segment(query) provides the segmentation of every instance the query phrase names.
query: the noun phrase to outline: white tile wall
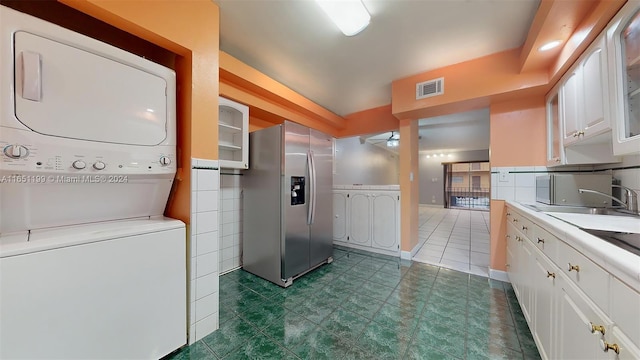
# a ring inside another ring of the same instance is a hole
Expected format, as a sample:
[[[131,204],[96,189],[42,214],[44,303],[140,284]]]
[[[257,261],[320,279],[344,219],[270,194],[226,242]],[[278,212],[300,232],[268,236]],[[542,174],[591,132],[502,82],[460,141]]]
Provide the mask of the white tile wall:
[[[219,224],[220,174],[217,161],[198,159],[192,159],[191,184],[191,216],[189,258],[190,256],[190,267],[189,326],[189,343],[192,344],[218,329],[219,298]]]
[[[547,173],[547,167],[522,166],[524,167],[492,167],[491,182],[491,198],[495,200],[502,200],[517,201],[527,203],[535,203],[535,177]]]
[[[219,227],[220,231],[219,268],[220,273],[224,273],[242,267],[242,178],[240,170],[223,169],[221,172],[220,193],[220,205],[219,210],[221,215]]]

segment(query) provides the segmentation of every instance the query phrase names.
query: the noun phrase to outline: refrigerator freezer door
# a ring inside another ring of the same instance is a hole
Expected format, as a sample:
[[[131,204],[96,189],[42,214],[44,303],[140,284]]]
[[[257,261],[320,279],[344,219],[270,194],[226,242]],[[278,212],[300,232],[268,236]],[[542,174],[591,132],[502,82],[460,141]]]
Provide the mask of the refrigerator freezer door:
[[[310,266],[313,267],[327,260],[333,253],[333,140],[330,136],[310,128],[310,150],[313,155],[313,161],[315,168],[314,184],[312,188],[315,188],[313,222],[310,229]]]
[[[282,187],[282,162],[283,146],[281,125],[250,133],[250,168],[245,173],[243,180],[243,268],[250,272],[282,286],[281,259],[283,239],[282,228],[282,204],[283,192],[289,194],[290,184],[286,187],[286,192]]]
[[[307,223],[309,214],[309,201],[299,205],[292,205],[291,192],[285,192],[283,201],[284,207],[284,223],[285,237],[282,258],[282,278],[287,279],[309,270],[309,227]],[[284,122],[284,173],[285,189],[291,188],[291,177],[305,177],[309,183],[308,153],[309,147],[309,131],[307,127],[290,122]],[[309,199],[312,186],[306,185],[304,198]]]

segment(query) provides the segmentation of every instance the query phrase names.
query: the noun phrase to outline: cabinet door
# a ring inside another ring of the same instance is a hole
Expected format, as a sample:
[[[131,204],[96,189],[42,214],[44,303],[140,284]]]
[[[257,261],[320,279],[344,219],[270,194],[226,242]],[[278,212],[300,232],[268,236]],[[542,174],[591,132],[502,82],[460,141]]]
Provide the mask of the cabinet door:
[[[582,72],[582,86],[584,93],[584,118],[583,129],[585,138],[598,134],[610,129],[608,98],[608,84],[606,60],[606,55],[605,38],[602,36],[597,39],[584,60],[581,64]]]
[[[248,169],[248,125],[249,109],[247,106],[225,98],[219,97],[218,142],[220,167],[225,168]]]
[[[349,214],[350,222],[349,241],[352,243],[365,246],[371,246],[371,213],[370,194],[352,193],[350,196],[350,203]]]
[[[562,140],[560,114],[560,95],[557,87],[550,92],[547,98],[546,105],[547,129],[547,166],[564,165],[562,149],[563,151]]]
[[[557,337],[556,358],[561,359],[605,359],[609,358],[607,354],[600,349],[600,340],[605,338],[600,332],[593,333],[589,330],[592,324],[598,326],[605,326],[605,333],[610,330],[611,323],[607,321],[603,314],[590,305],[588,300],[570,284],[563,274],[557,274],[556,278],[557,286],[562,290],[559,292],[558,325],[557,323],[558,332]]]
[[[581,88],[580,73],[577,68],[576,70],[572,71],[562,86],[562,110],[564,127],[563,138],[563,143],[565,146],[579,139],[578,133],[581,129],[580,109],[579,106],[583,102],[580,98],[582,93]]]
[[[553,321],[555,318],[554,307],[556,277],[559,272],[558,268],[547,260],[538,250],[534,262],[533,278],[535,295],[535,307],[533,311],[533,335],[536,339],[538,344],[540,344],[539,349],[540,354],[543,359],[555,358],[553,350],[553,343],[555,327]]]
[[[348,200],[346,192],[340,192],[334,191],[333,196],[333,240],[338,241],[347,241],[347,208]]]
[[[372,222],[373,229],[372,236],[372,247],[387,250],[398,250],[398,236],[397,209],[396,194],[387,194],[379,193],[377,194],[372,194],[373,219]]]

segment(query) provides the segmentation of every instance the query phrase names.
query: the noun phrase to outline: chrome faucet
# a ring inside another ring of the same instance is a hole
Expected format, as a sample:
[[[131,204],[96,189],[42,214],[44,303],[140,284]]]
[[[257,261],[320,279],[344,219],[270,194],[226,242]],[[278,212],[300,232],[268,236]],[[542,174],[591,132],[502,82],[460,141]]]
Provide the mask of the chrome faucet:
[[[619,203],[624,206],[626,211],[637,215],[639,214],[638,205],[638,194],[632,189],[619,185],[612,185],[612,187],[619,187],[626,190],[626,201],[622,201],[622,200],[618,198],[602,192],[594,190],[579,188],[578,191],[580,193],[592,193],[607,197]]]

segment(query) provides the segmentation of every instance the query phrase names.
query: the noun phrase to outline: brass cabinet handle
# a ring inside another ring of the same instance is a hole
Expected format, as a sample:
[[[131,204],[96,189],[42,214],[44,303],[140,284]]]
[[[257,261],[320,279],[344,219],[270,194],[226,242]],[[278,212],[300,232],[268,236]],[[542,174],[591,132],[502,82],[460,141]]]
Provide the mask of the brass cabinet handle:
[[[528,227],[524,226],[522,226],[522,230],[525,231],[529,230],[528,229]]]
[[[573,265],[570,263],[568,263],[568,270],[570,273],[573,269],[574,270],[579,273],[580,269],[579,265]]]
[[[560,158],[557,157],[553,159],[555,162],[560,162]]]
[[[602,339],[600,341],[601,348],[602,348],[604,352],[609,352],[607,351],[612,350],[617,354],[621,353],[620,352],[620,349],[618,345],[614,343],[612,344],[607,343],[607,342]]]
[[[592,333],[600,332],[603,336],[605,333],[605,327],[602,325],[596,325],[591,322],[589,324],[589,331]]]
[[[512,237],[508,234],[507,234],[504,236],[508,239]]]
[[[549,278],[550,277],[555,279],[556,276],[555,273],[547,271],[547,278]]]
[[[516,235],[516,240],[520,242],[524,240],[520,237],[518,236],[517,236]]]
[[[537,240],[538,243],[540,243],[544,244],[545,242],[545,240],[541,238],[538,237]]]
[[[578,134],[580,136],[584,136],[585,134],[585,132],[583,131],[579,131]]]
[[[513,222],[518,222],[518,220],[519,219],[515,218],[514,217]]]
[[[508,212],[507,211],[506,216],[511,216],[511,214],[512,213]]]

